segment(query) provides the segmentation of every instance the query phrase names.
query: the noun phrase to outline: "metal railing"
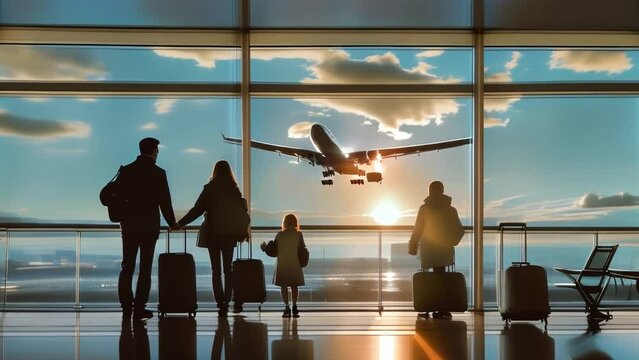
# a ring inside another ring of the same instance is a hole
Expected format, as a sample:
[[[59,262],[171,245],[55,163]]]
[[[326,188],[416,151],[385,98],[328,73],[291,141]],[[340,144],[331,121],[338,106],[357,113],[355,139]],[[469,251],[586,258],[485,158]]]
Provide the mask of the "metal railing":
[[[117,277],[121,258],[120,227],[115,225],[65,224],[0,224],[0,251],[4,251],[1,297],[3,309],[26,308],[68,308],[117,307]],[[410,236],[412,226],[303,226],[305,240],[311,252],[311,262],[305,270],[308,285],[301,288],[301,300],[311,306],[356,309],[412,309],[411,274],[419,269],[419,261],[406,255],[406,244]],[[552,307],[580,307],[579,295],[553,288],[552,284],[561,278],[551,270],[555,266],[581,268],[591,248],[600,243],[621,243],[613,268],[639,268],[639,228],[555,227],[529,227],[529,260],[546,268],[549,278]],[[485,306],[490,309],[495,306],[495,266],[500,260],[496,249],[497,227],[484,227],[484,252],[486,256],[483,263]],[[200,302],[212,306],[208,257],[205,251],[197,251],[189,245],[198,265],[198,287]],[[606,303],[611,306],[639,307],[639,297],[630,289],[635,287],[627,282],[614,284]],[[466,227],[466,236],[457,249],[457,269],[472,279],[472,227]],[[279,304],[278,289],[270,284],[270,275],[275,260],[267,258],[258,250],[253,253],[264,260],[267,271],[268,296],[267,303]],[[259,242],[273,238],[279,227],[253,227],[253,246],[259,250]],[[519,250],[518,237],[506,241],[504,254],[506,262],[515,260]],[[193,244],[198,227],[188,227],[189,244]],[[160,239],[168,240],[168,232],[163,228]],[[468,290],[473,293],[472,282],[467,280]]]

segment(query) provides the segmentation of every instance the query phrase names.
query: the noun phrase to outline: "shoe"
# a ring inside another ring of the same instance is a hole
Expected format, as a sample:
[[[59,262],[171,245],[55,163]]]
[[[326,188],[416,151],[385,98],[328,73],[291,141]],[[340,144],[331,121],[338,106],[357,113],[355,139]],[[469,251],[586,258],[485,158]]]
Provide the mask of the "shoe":
[[[452,319],[452,316],[450,312],[434,312],[433,314],[433,318],[436,319]]]
[[[430,316],[428,312],[423,312],[425,313],[418,313],[418,317],[424,319],[428,319]]]
[[[243,311],[243,306],[242,304],[234,303],[233,309],[233,313],[239,313]]]
[[[285,308],[285,309],[282,315],[282,318],[290,318],[291,316],[291,310],[289,306],[287,305]]]
[[[292,316],[295,318],[299,318],[300,314],[299,316],[299,312],[297,306],[298,305],[293,305],[292,310]]]
[[[133,316],[134,320],[145,320],[149,319],[153,317],[153,313],[149,310],[143,308],[141,309],[135,309],[133,313]]]

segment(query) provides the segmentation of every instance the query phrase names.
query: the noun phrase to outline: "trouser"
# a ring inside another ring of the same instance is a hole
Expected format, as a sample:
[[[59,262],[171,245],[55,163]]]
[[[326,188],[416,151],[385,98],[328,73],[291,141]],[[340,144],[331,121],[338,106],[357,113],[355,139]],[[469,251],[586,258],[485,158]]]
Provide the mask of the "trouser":
[[[123,256],[118,284],[118,292],[120,303],[123,308],[129,307],[133,304],[137,308],[144,308],[148,302],[151,285],[151,279],[152,265],[155,247],[159,234],[156,232],[122,232]],[[140,253],[140,261],[135,296],[133,295],[132,286],[132,281],[135,268],[138,249]]]
[[[232,266],[234,247],[230,247],[226,248],[209,248],[209,255],[211,263],[212,275],[212,284],[214,297],[219,307],[222,305],[228,305],[231,300],[232,296],[233,283],[232,276]],[[224,284],[222,284],[222,269],[224,274]]]

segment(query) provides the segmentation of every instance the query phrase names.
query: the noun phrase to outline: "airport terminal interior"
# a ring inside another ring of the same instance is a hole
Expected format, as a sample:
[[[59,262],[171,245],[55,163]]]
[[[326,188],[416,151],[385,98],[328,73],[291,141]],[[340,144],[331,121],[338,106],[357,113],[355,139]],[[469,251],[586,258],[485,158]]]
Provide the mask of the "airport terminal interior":
[[[0,360],[39,359],[633,359],[639,356],[639,182],[639,2],[635,0],[142,0],[116,1],[54,0],[0,0]],[[119,220],[101,202],[101,190],[140,154],[139,141],[155,137],[155,163],[165,171],[176,221],[189,213],[220,160],[227,161],[250,211],[249,237],[235,248],[232,260],[255,259],[263,265],[263,298],[243,301],[243,308],[219,311],[213,293],[211,262],[207,249],[201,246],[203,216],[173,231],[164,211],[153,258],[147,318],[123,316],[118,289],[124,247]],[[287,257],[262,251],[284,226],[287,214],[295,214],[308,254],[297,306],[300,315],[287,318],[277,279]],[[172,271],[179,284],[194,283],[197,309],[160,314],[160,254],[190,252],[195,275]],[[427,246],[428,206],[457,210],[459,234],[443,257]]]

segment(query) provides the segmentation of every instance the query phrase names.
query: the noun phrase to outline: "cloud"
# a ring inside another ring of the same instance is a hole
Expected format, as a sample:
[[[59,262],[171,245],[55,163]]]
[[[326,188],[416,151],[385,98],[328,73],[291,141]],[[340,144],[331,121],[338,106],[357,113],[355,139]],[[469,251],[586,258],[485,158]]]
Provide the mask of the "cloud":
[[[303,138],[308,138],[311,127],[313,123],[304,121],[306,122],[300,122],[293,125],[288,129],[288,137],[290,138],[294,138],[298,139]]]
[[[75,99],[80,102],[97,102],[98,100],[97,98],[87,97],[79,97]]]
[[[103,80],[107,74],[106,70],[92,59],[89,51],[84,49],[60,48],[38,48],[22,45],[11,45],[3,48],[0,52],[0,70],[0,80],[28,80],[51,81],[70,81]]]
[[[497,112],[502,113],[508,111],[511,106],[522,98],[484,98],[484,112]]]
[[[141,129],[144,130],[156,130],[158,127],[156,123],[153,122],[149,122],[141,126]]]
[[[183,150],[185,151],[184,152],[191,154],[202,154],[206,152],[202,149],[198,148],[187,148]]]
[[[421,58],[429,58],[436,57],[440,56],[444,54],[444,50],[426,50],[428,51],[424,51],[417,54],[416,57]]]
[[[577,207],[575,198],[535,202],[529,203],[518,202],[514,201],[523,197],[522,195],[515,196],[491,202],[485,209],[485,218],[496,219],[500,222],[512,221],[521,222],[553,222],[572,221],[595,220],[610,213],[610,210],[602,209],[585,209]]]
[[[580,208],[592,208],[615,207],[639,206],[639,196],[632,195],[628,193],[623,192],[621,193],[609,196],[604,196],[599,194],[587,193],[576,202],[576,206]]]
[[[157,56],[183,60],[191,60],[196,62],[197,66],[211,69],[216,67],[216,61],[223,61],[236,60],[240,59],[238,51],[227,49],[163,49],[157,48],[152,50]]]
[[[633,67],[631,60],[625,52],[621,51],[602,51],[558,50],[552,52],[548,63],[550,70],[559,69],[565,69],[574,71],[579,73],[590,72],[607,72],[609,75],[622,73],[629,70]]]
[[[509,117],[505,119],[490,117],[488,117],[484,119],[484,128],[499,127],[507,127],[510,121]]]
[[[493,83],[508,82],[512,82],[512,71],[519,66],[519,61],[522,57],[522,53],[518,51],[513,51],[511,55],[511,59],[504,64],[505,71],[496,73],[488,74],[485,77],[485,82]],[[487,72],[489,68],[485,68],[485,72]]]
[[[31,102],[40,103],[47,102],[51,99],[50,98],[44,97],[24,97],[23,100]]]
[[[522,56],[521,52],[517,51],[513,51],[511,55],[511,60],[506,63],[505,66],[506,70],[511,71],[516,68],[517,68],[519,64],[519,60],[520,60]]]
[[[177,101],[177,99],[172,99],[162,98],[164,99],[159,99],[155,102],[154,106],[155,108],[156,114],[165,114],[170,112]]]
[[[402,67],[399,60],[395,54],[389,51],[381,55],[375,55],[369,56],[362,60],[351,59],[349,54],[344,51],[335,51],[321,61],[307,67],[313,76],[302,80],[303,83],[357,84],[396,84],[419,83],[458,83],[460,79],[443,79],[429,72],[435,67],[424,62],[420,62],[414,67],[409,69]]]
[[[307,114],[308,116],[313,117],[330,117],[331,115],[324,112],[308,111]]]
[[[46,120],[28,118],[11,115],[0,110],[0,135],[21,137],[38,138],[60,138],[67,137],[84,138],[88,137],[91,131],[91,127],[86,123],[79,121],[68,121]]]
[[[455,100],[435,98],[416,99],[398,99],[394,98],[388,99],[344,98],[327,98],[325,99],[296,99],[313,107],[329,108],[342,113],[349,113],[359,115],[367,119],[378,123],[378,131],[387,134],[397,140],[403,140],[411,137],[412,133],[401,131],[400,126],[426,126],[433,122],[438,125],[442,124],[445,117],[457,113],[460,106]]]
[[[431,73],[433,66],[421,61],[414,68],[406,68],[402,67],[398,58],[393,52],[389,51],[380,55],[371,55],[362,60],[352,59],[347,51],[341,50],[320,50],[312,49],[299,51],[281,49],[283,50],[257,50],[252,53],[252,59],[269,61],[277,58],[290,59],[304,59],[311,63],[306,69],[313,75],[302,80],[301,83],[326,84],[378,84],[435,83],[458,83],[461,79],[451,78],[445,79]]]

